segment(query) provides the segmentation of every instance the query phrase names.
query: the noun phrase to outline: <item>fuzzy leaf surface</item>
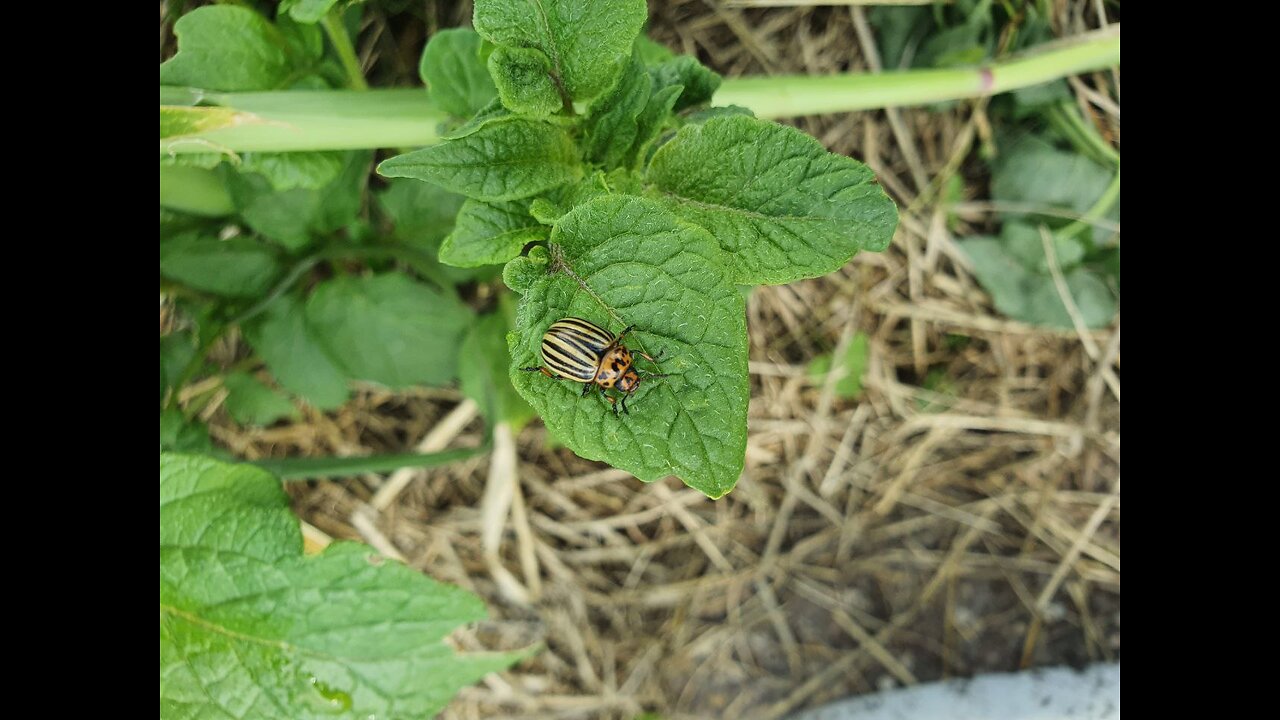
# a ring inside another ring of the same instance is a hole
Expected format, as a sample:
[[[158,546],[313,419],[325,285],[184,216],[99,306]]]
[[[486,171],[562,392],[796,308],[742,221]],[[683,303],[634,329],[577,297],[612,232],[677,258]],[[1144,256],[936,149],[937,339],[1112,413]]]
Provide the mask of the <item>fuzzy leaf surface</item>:
[[[683,222],[651,200],[616,195],[596,198],[574,209],[558,221],[550,239],[562,264],[549,273],[529,269],[518,282],[523,288],[515,331],[508,339],[512,356],[511,378],[518,391],[540,414],[550,430],[577,454],[625,469],[645,482],[676,474],[688,485],[716,499],[731,490],[742,471],[745,453],[748,392],[745,312],[742,298],[720,261],[722,256],[713,239],[702,229]],[[542,336],[551,323],[565,317],[581,317],[617,333],[631,323],[637,327],[626,339],[627,347],[654,355],[666,351],[658,368],[639,358],[638,369],[666,373],[671,377],[644,381],[628,402],[631,414],[614,417],[607,402],[596,394],[581,398],[581,384],[520,370],[542,364],[539,348]]]
[[[558,78],[571,99],[578,102],[587,102],[613,88],[631,53],[632,46],[647,17],[647,6],[644,0],[477,0],[472,24],[479,34],[499,46],[538,49],[549,59],[552,73]]]
[[[527,243],[546,239],[549,230],[530,215],[528,201],[519,201],[487,203],[475,200],[466,200],[458,214],[453,232],[445,238],[439,252],[440,262],[459,267],[472,267],[505,263],[518,255]]]
[[[512,200],[529,197],[578,178],[582,173],[575,144],[563,129],[548,123],[512,117],[485,125],[472,134],[388,159],[378,166],[378,172],[385,177],[405,177],[426,181],[472,198],[489,201]]]
[[[897,207],[877,183],[870,169],[852,158],[828,153],[817,140],[793,128],[745,116],[711,118],[703,125],[687,125],[654,155],[648,177],[662,199],[675,213],[709,230],[729,256],[734,280],[743,284],[779,284],[827,273],[842,267],[858,250],[882,251],[889,244],[897,223]]]
[[[468,118],[481,110],[496,97],[496,89],[480,53],[483,40],[475,31],[463,27],[438,31],[429,40],[420,61],[420,75],[429,90],[431,98],[440,108],[457,117]]]
[[[368,546],[340,541],[314,557],[303,557],[301,532],[278,479],[257,467],[221,463],[201,456],[160,454],[160,715],[165,718],[293,718],[433,717],[460,688],[518,659],[514,654],[455,655],[443,638],[459,625],[486,617],[482,602],[468,592],[436,582],[398,562],[381,559]]]

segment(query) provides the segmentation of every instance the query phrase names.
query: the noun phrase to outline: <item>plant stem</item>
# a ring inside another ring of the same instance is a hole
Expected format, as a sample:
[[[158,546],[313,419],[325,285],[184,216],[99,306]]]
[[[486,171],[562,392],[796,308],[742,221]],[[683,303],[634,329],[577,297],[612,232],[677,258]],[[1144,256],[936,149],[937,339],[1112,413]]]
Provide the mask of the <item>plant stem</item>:
[[[336,6],[322,19],[321,23],[336,51],[348,77],[351,88],[358,91],[366,91],[368,87],[352,44],[342,19],[342,13]]]
[[[1048,118],[1062,133],[1068,137],[1081,153],[1085,154],[1100,162],[1116,167],[1120,166],[1120,155],[1097,131],[1094,127],[1083,119],[1074,105],[1069,101],[1063,101],[1049,108]]]
[[[1073,221],[1060,229],[1056,234],[1061,237],[1074,237],[1092,228],[1091,221],[1104,217],[1111,209],[1120,196],[1120,171],[1118,166],[1115,176],[1104,192],[1090,209],[1079,219]]]
[[[914,70],[873,74],[844,74],[820,77],[780,76],[726,79],[714,98],[717,105],[735,104],[750,107],[759,117],[774,118],[924,104],[996,94],[1120,64],[1119,24],[1108,28],[1039,47],[1036,53],[976,68]],[[162,98],[200,97],[205,101],[256,115],[259,121],[161,141],[161,153],[210,152],[210,143],[234,151],[298,151],[429,146],[438,141],[437,127],[449,117],[430,102],[425,92],[420,89],[381,89],[365,91],[297,91],[254,93],[204,93],[162,88]]]
[[[914,70],[867,74],[845,74],[826,76],[732,78],[725,80],[715,98],[717,104],[736,104],[750,108],[760,117],[774,118],[924,104],[1003,93],[1091,70],[1118,64],[1120,59],[1119,24],[1111,29],[1080,35],[1062,43],[1053,43],[1034,54],[975,68]]]
[[[437,126],[448,119],[448,115],[434,107],[420,87],[362,91],[283,91],[240,93],[204,93],[199,96],[205,102],[232,108],[255,116],[256,121],[185,136],[160,140],[160,155],[211,152],[213,146],[236,152],[281,152],[398,147],[416,147],[433,144],[438,140]],[[173,89],[162,88],[162,93],[176,94]]]
[[[454,449],[433,453],[409,453],[376,455],[360,457],[336,457],[264,459],[252,463],[267,470],[283,480],[294,480],[312,478],[344,477],[372,473],[387,472],[406,467],[430,467],[454,462],[488,452],[488,444],[475,448]]]

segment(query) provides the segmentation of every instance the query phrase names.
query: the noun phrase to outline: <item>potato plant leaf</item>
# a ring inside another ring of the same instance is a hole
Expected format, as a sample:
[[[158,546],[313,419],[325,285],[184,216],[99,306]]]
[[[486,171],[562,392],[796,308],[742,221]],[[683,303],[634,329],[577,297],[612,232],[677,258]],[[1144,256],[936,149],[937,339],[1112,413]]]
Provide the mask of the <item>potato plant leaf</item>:
[[[303,303],[291,296],[287,295],[278,299],[259,317],[244,325],[243,330],[250,344],[267,365],[279,384],[287,390],[301,397],[315,407],[324,410],[334,409],[346,402],[349,394],[346,377],[318,340],[316,331],[307,324]]]
[[[444,239],[439,255],[441,262],[458,267],[471,267],[504,263],[519,255],[526,244],[547,238],[548,230],[531,215],[528,201],[517,201],[488,203],[475,200],[466,200],[458,214],[454,231]]]
[[[488,68],[503,105],[513,112],[533,116],[548,116],[561,109],[563,104],[552,75],[550,61],[543,52],[535,48],[499,47],[488,58]]]
[[[472,23],[480,35],[499,46],[538,49],[548,58],[552,73],[573,101],[588,102],[610,90],[617,82],[630,55],[633,44],[647,17],[647,4],[641,0],[477,0]]]
[[[475,199],[490,201],[513,200],[529,197],[574,180],[583,175],[574,142],[562,128],[549,123],[514,117],[487,123],[472,134],[390,158],[378,165],[378,173],[386,177],[404,177],[427,181]]]
[[[339,277],[321,284],[308,300],[305,313],[314,336],[347,377],[375,382],[393,388],[403,388],[419,384],[438,385],[450,382],[456,375],[456,349],[471,318],[471,312],[461,303],[399,273],[389,273],[367,277]]]
[[[590,200],[562,217],[551,234],[552,272],[538,272],[528,258],[518,258],[524,293],[517,311],[516,331],[509,336],[512,382],[556,435],[580,456],[607,462],[649,482],[672,474],[715,499],[733,488],[743,468],[746,441],[747,381],[747,342],[744,301],[721,263],[722,253],[706,231],[681,221],[652,200],[615,194]],[[627,403],[631,414],[614,417],[609,404],[596,393],[581,398],[582,385],[520,370],[542,364],[539,348],[545,329],[562,317],[582,317],[614,332],[637,325],[625,344],[653,355],[666,351],[659,366],[638,359],[638,368],[671,376],[644,382]]]
[[[267,386],[249,374],[241,372],[231,372],[224,379],[224,385],[228,392],[225,404],[227,411],[236,422],[244,425],[267,426],[283,418],[297,418],[298,411],[286,396]]]
[[[521,653],[456,654],[443,640],[456,626],[485,618],[483,602],[464,590],[439,583],[398,562],[383,559],[365,545],[337,542],[316,556],[303,556],[301,532],[279,481],[265,470],[190,455],[160,454],[160,715],[165,718],[264,718],[268,719],[434,717],[460,688],[519,659]]]
[[[265,292],[280,273],[280,268],[269,246],[252,238],[236,237],[224,241],[198,233],[186,233],[160,243],[160,275],[197,289],[228,297],[253,297]]]
[[[661,200],[677,214],[708,229],[728,255],[734,281],[743,284],[778,284],[823,274],[840,268],[859,250],[881,251],[889,244],[897,223],[897,209],[865,165],[848,157],[828,153],[817,140],[793,128],[745,116],[712,118],[702,125],[688,125],[655,153],[647,175]]]
[[[430,38],[421,58],[419,72],[432,100],[442,109],[458,118],[470,118],[495,99],[497,91],[481,55],[482,38],[471,29],[455,28],[438,31]]]
[[[253,10],[229,5],[217,5],[197,8],[178,19],[174,26],[179,45],[178,53],[160,66],[160,83],[231,92],[275,89],[285,87],[295,75],[297,45],[290,42],[278,28]]]

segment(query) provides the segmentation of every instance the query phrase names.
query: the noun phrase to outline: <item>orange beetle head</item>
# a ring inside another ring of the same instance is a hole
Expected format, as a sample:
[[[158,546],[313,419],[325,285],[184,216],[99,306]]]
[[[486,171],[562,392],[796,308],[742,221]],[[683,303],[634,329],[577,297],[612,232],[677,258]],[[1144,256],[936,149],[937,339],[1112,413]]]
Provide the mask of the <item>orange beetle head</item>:
[[[620,378],[616,382],[615,387],[621,392],[629,394],[634,393],[641,381],[641,379],[634,369],[630,369]]]

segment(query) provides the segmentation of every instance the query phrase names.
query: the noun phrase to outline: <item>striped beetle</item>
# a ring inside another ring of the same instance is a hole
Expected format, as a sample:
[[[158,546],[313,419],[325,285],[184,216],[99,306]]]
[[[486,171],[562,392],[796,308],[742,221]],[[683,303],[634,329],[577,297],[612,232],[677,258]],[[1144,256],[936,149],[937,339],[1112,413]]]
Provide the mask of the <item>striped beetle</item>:
[[[659,352],[657,358],[639,351],[631,351],[622,344],[624,338],[635,326],[629,326],[616,336],[591,322],[580,318],[568,317],[557,321],[548,328],[541,341],[541,357],[546,366],[521,368],[528,372],[540,372],[550,378],[585,383],[581,397],[585,397],[597,386],[601,395],[611,403],[614,415],[618,414],[617,399],[608,395],[605,389],[614,388],[622,393],[622,411],[629,414],[626,401],[644,379],[667,377],[668,375],[640,371],[634,365],[633,354],[657,364],[663,353]]]

